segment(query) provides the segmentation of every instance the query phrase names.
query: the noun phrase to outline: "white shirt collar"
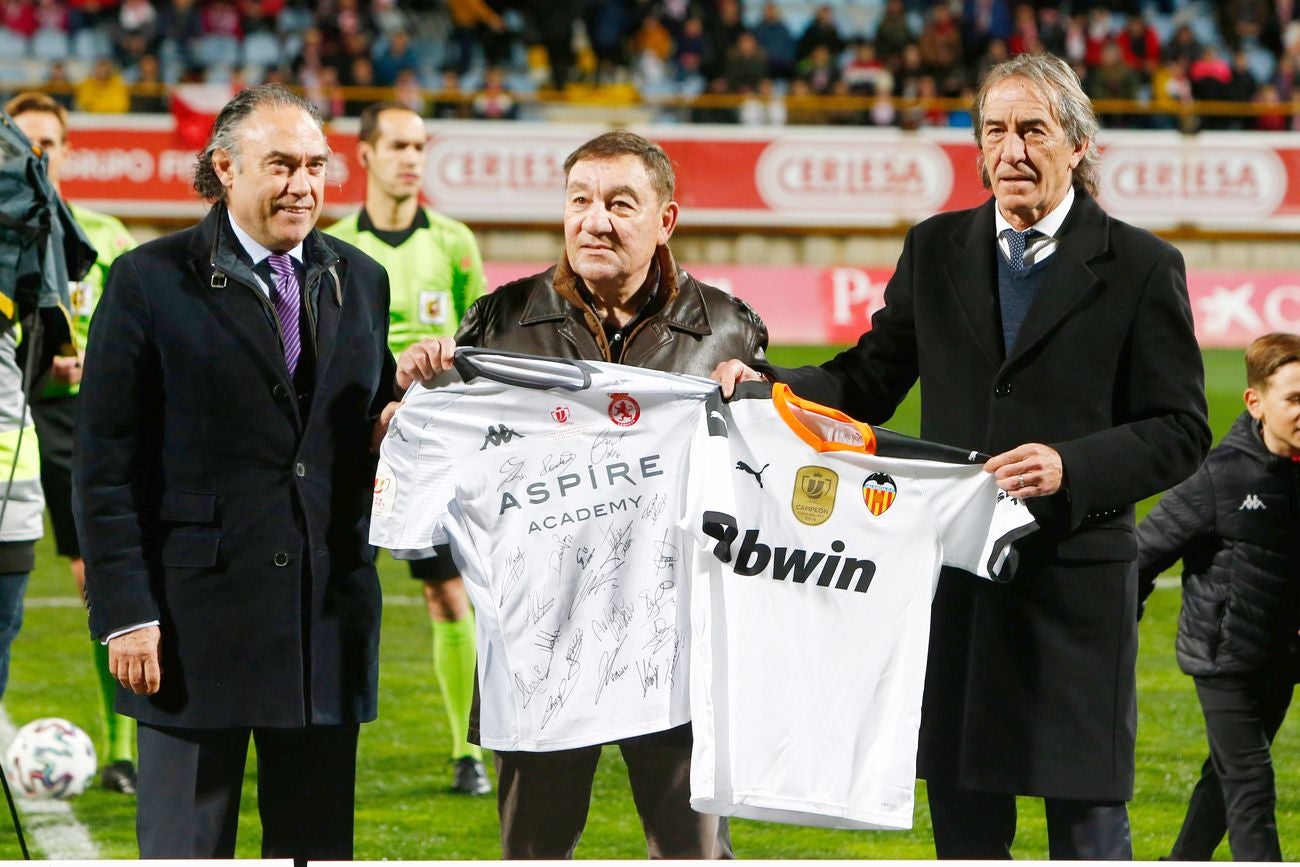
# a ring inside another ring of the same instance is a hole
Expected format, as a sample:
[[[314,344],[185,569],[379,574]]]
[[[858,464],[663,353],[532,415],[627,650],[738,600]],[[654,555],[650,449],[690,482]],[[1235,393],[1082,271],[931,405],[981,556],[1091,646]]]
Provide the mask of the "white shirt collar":
[[[1050,212],[1031,227],[1046,236],[1055,238],[1067,216],[1075,199],[1075,192],[1072,184],[1062,201]],[[999,207],[995,206],[995,237],[999,239],[1004,230],[1014,228],[1003,215]]]
[[[255,240],[238,225],[228,208],[227,215],[232,229],[236,237],[245,251],[249,256],[254,266],[258,265],[265,259],[272,255],[272,251],[265,247]],[[300,243],[286,252],[299,263],[303,263],[303,242]]]

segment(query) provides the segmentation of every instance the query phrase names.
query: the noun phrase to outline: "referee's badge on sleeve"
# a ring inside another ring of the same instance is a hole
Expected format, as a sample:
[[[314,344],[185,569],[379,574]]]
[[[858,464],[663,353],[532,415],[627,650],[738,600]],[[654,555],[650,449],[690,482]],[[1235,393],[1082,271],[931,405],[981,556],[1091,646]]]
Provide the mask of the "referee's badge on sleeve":
[[[445,325],[448,320],[448,310],[450,305],[449,292],[438,290],[427,290],[420,293],[419,298],[420,321],[424,324],[437,325]]]

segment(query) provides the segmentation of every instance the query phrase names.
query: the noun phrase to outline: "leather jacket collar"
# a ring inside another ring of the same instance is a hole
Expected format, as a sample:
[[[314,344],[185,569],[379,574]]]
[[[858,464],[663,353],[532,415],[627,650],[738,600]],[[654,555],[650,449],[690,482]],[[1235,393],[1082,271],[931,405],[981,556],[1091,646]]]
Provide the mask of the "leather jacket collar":
[[[677,266],[667,246],[660,246],[656,251],[660,272],[659,296],[664,299],[659,309],[652,315],[672,328],[697,335],[707,335],[713,332],[703,298],[697,284]],[[546,282],[552,291],[541,291],[541,285],[531,293],[519,321],[519,325],[529,325],[544,321],[564,319],[576,312],[594,334],[604,335],[597,313],[584,300],[578,286],[581,279],[572,269],[566,256],[562,255],[560,262],[548,272]]]

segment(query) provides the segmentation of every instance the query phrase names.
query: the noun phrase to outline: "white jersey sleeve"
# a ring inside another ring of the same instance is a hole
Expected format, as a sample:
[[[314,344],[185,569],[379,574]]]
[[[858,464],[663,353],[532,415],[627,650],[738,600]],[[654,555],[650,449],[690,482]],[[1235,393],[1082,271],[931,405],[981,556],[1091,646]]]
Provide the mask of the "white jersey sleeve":
[[[944,565],[964,570],[984,578],[1000,581],[1010,581],[1018,559],[1012,543],[1034,529],[1029,523],[1032,519],[1023,503],[997,488],[995,477],[979,468],[964,468],[964,472],[956,473],[950,465],[937,464],[933,466],[916,466],[914,470],[921,487],[925,492],[937,533],[942,541]]]
[[[375,477],[370,529],[370,544],[389,549],[397,559],[423,559],[432,556],[434,546],[446,542],[443,522],[447,508],[454,496],[457,465],[445,442],[427,429],[441,413],[451,397],[416,384],[407,395],[420,394],[418,399],[404,401],[391,421],[381,449]]]

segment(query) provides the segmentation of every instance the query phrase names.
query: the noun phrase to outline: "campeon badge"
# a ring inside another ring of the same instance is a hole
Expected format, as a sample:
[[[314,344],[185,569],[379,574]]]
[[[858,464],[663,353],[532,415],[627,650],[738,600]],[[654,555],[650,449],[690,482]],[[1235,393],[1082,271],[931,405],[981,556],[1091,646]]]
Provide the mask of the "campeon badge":
[[[805,466],[796,471],[791,506],[792,512],[799,521],[807,525],[820,525],[828,519],[833,511],[838,483],[838,476],[834,471],[818,466]]]
[[[641,410],[637,401],[627,393],[610,393],[611,401],[608,408],[608,413],[612,422],[618,426],[627,427],[634,425],[639,419]]]
[[[874,472],[863,481],[862,492],[864,502],[870,512],[875,516],[880,516],[890,507],[896,498],[898,491],[896,483],[890,475],[880,472]]]

